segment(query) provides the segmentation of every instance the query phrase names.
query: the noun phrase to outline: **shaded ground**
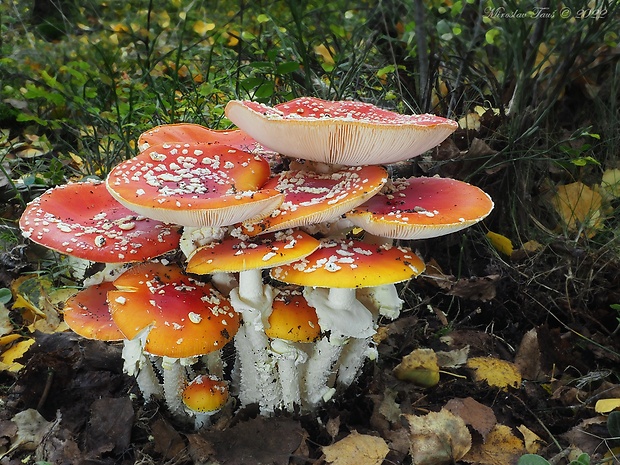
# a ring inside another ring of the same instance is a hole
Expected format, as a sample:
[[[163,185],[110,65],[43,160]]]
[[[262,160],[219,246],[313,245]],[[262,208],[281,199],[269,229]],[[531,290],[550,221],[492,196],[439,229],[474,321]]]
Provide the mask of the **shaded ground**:
[[[423,415],[467,398],[474,418],[467,421],[475,445],[489,432],[481,425],[494,415],[496,424],[507,425],[522,442],[522,448],[508,457],[491,457],[470,463],[513,463],[529,446],[522,426],[539,436],[538,453],[550,458],[570,446],[600,459],[613,444],[603,418],[593,410],[597,399],[620,397],[617,369],[620,363],[617,313],[609,305],[620,302],[617,260],[589,255],[572,243],[556,241],[529,255],[522,250],[502,260],[487,247],[479,247],[459,280],[451,273],[464,235],[419,243],[419,250],[429,264],[427,274],[401,288],[408,305],[399,320],[381,324],[378,362],[367,364],[359,382],[311,416],[278,415],[267,419],[258,417],[252,407],[236,411],[232,406],[220,413],[211,427],[196,434],[190,425],[174,422],[163,407],[152,403],[144,405],[133,380],[122,373],[121,346],[85,340],[71,333],[35,334],[35,343],[20,361],[26,366],[17,373],[1,372],[0,450],[15,449],[0,458],[0,464],[32,463],[37,460],[58,464],[164,463],[281,464],[325,464],[322,446],[332,444],[354,432],[382,437],[390,448],[384,463],[411,463],[410,447],[416,447],[402,414]],[[491,357],[515,363],[524,379],[518,386],[501,389],[475,379],[473,371],[462,365],[445,369],[438,385],[425,389],[395,378],[393,368],[409,353],[419,347],[454,353],[468,347],[467,357]],[[468,241],[482,241],[481,230],[466,232]],[[22,264],[4,272],[22,271]],[[26,434],[23,424],[30,425]]]

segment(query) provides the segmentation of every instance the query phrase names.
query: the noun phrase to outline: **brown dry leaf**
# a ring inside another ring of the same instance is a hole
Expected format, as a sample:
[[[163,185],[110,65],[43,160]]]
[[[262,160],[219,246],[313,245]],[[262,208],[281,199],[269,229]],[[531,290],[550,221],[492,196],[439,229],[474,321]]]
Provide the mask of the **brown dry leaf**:
[[[521,425],[517,427],[517,428],[523,437],[525,446],[527,453],[534,454],[538,453],[544,444],[544,442],[539,436],[529,429],[524,425]]]
[[[428,388],[436,385],[439,381],[439,367],[436,354],[432,349],[416,349],[402,359],[402,360],[394,369],[394,374],[397,379],[410,382],[421,387]]]
[[[575,232],[582,229],[588,237],[592,237],[602,227],[603,219],[601,208],[602,204],[602,196],[581,182],[576,182],[569,184],[559,186],[551,201],[562,222],[568,231]]]
[[[486,381],[490,386],[499,388],[505,390],[509,387],[519,388],[522,380],[521,375],[517,367],[513,363],[491,357],[475,357],[469,359],[466,366],[474,370],[474,379],[477,381]]]
[[[409,425],[411,446],[410,451],[413,461],[417,465],[437,465],[453,463],[461,459],[471,448],[472,440],[471,435],[463,419],[444,409],[439,412],[432,412],[424,416],[408,415],[402,415]]]
[[[491,408],[480,403],[470,397],[467,398],[455,398],[447,402],[445,408],[454,414],[462,418],[466,424],[470,426],[480,434],[485,442],[487,437],[497,422],[494,412]]]
[[[542,369],[541,355],[540,346],[538,340],[538,332],[536,328],[533,328],[524,334],[515,357],[514,363],[524,379],[540,381],[545,380],[545,375]]]
[[[15,414],[11,420],[17,427],[17,431],[14,437],[11,437],[11,448],[5,453],[0,455],[0,459],[6,455],[8,455],[17,450],[31,451],[35,450],[52,427],[53,423],[46,421],[40,413],[34,409],[28,409]]]
[[[379,437],[367,435],[363,435],[353,431],[350,435],[331,445],[322,447],[326,462],[336,465],[381,465],[389,452],[389,448],[384,440]]]
[[[469,356],[470,347],[467,345],[461,348],[449,351],[436,351],[437,359],[438,363],[441,368],[457,368],[465,365]]]
[[[465,462],[474,463],[478,465],[500,465],[515,464],[519,457],[526,452],[522,441],[513,434],[511,428],[505,425],[497,424],[489,434],[485,442],[481,444],[475,444],[463,459]]]
[[[483,277],[477,277],[456,279],[456,276],[445,274],[437,262],[433,258],[427,263],[425,271],[418,279],[429,283],[441,289],[445,290],[447,294],[472,300],[480,300],[484,302],[491,300],[496,296],[496,283],[500,277],[499,275],[491,275]]]

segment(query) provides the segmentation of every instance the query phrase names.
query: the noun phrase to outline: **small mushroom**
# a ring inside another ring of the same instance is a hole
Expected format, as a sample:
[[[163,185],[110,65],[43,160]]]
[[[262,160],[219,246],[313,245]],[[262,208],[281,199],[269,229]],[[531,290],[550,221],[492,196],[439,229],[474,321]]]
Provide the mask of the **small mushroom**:
[[[211,416],[220,411],[227,401],[229,396],[228,384],[224,381],[212,375],[198,375],[183,389],[182,396],[182,401],[188,414],[195,417],[195,429],[197,430],[202,428],[209,423]]]

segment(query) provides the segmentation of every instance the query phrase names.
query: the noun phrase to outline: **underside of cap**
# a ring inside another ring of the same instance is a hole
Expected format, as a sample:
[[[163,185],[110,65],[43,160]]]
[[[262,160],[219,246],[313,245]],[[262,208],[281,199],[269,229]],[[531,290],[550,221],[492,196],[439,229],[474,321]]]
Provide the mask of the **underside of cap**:
[[[353,166],[393,163],[411,158],[421,154],[440,143],[456,129],[457,125],[454,121],[430,115],[414,115],[407,119],[401,115],[391,112],[393,117],[384,121],[352,116],[312,115],[288,114],[265,106],[259,107],[250,102],[232,100],[226,106],[226,116],[243,130],[263,145],[286,156],[326,163]]]

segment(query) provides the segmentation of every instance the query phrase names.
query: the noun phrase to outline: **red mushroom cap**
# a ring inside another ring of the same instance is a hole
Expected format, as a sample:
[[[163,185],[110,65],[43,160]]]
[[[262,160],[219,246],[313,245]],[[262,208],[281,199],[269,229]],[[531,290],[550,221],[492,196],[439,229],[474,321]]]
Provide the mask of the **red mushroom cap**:
[[[228,146],[191,143],[168,143],[150,147],[139,155],[122,163],[113,169],[106,181],[110,193],[121,203],[132,210],[149,217],[186,226],[223,226],[266,215],[279,206],[284,197],[274,189],[260,189],[270,176],[269,163],[260,157]]]
[[[321,248],[305,258],[298,261],[274,268],[270,272],[272,278],[286,283],[305,286],[328,288],[354,288],[371,287],[402,282],[418,275],[424,270],[425,266],[418,256],[409,249],[387,245],[372,245],[356,240],[349,241],[327,241],[322,244]]]
[[[139,151],[143,151],[150,147],[157,145],[176,142],[181,143],[195,143],[218,144],[230,146],[234,148],[248,152],[253,152],[257,147],[257,142],[251,137],[240,130],[214,130],[197,124],[187,123],[180,123],[176,124],[170,124],[160,125],[150,129],[141,134],[138,140]]]
[[[66,301],[63,310],[64,321],[75,333],[86,338],[103,341],[112,341],[123,340],[125,337],[111,317],[107,301],[107,292],[116,289],[112,282],[103,282],[103,283],[91,286],[77,293]]]
[[[19,223],[23,234],[34,242],[62,253],[84,259],[98,262],[115,263],[139,261],[155,257],[177,248],[179,244],[180,234],[177,227],[164,224],[158,221],[140,216],[117,202],[108,192],[104,184],[95,182],[81,182],[68,184],[51,189],[30,203],[22,215]]]
[[[196,274],[208,274],[220,272],[239,272],[256,269],[268,268],[300,259],[310,254],[320,247],[320,241],[301,231],[286,230],[253,238],[228,236],[222,242],[214,242],[198,249],[191,255],[187,264],[187,271]]]
[[[228,118],[240,128],[262,144],[284,155],[326,163],[350,165],[388,164],[414,157],[439,144],[459,126],[455,121],[432,115],[404,115],[382,109],[370,104],[356,101],[340,101],[332,102],[310,97],[303,97],[271,107],[256,102],[233,100],[228,102],[225,111]]]
[[[215,412],[224,406],[229,396],[228,386],[226,382],[210,375],[197,375],[184,389],[182,395],[182,400],[186,407],[192,411],[200,413],[206,413]]]
[[[395,239],[421,239],[440,236],[461,230],[484,219],[493,210],[493,201],[483,190],[464,182],[447,178],[430,177],[395,179],[392,186],[346,214],[346,218],[356,225],[377,236]]]
[[[277,338],[293,342],[312,342],[316,340],[320,337],[321,331],[316,310],[308,304],[301,292],[286,290],[281,290],[274,299],[272,306],[272,311],[268,319],[269,327],[265,329],[265,334],[271,339]]]
[[[115,290],[108,292],[108,301],[112,317],[127,339],[132,339],[148,328],[145,351],[154,355],[182,358],[206,354],[220,349],[233,338],[239,327],[239,316],[232,308],[229,302],[214,289],[210,284],[200,283],[186,276],[178,266],[150,262],[136,265],[114,280]]]
[[[388,177],[387,171],[383,167],[377,166],[365,166],[363,167],[346,167],[331,173],[318,173],[310,171],[285,171],[269,180],[264,187],[270,189],[276,189],[284,194],[285,198],[281,205],[268,216],[255,223],[248,222],[244,223],[245,232],[251,235],[294,227],[336,221],[346,212],[366,201],[378,192],[387,181]]]

